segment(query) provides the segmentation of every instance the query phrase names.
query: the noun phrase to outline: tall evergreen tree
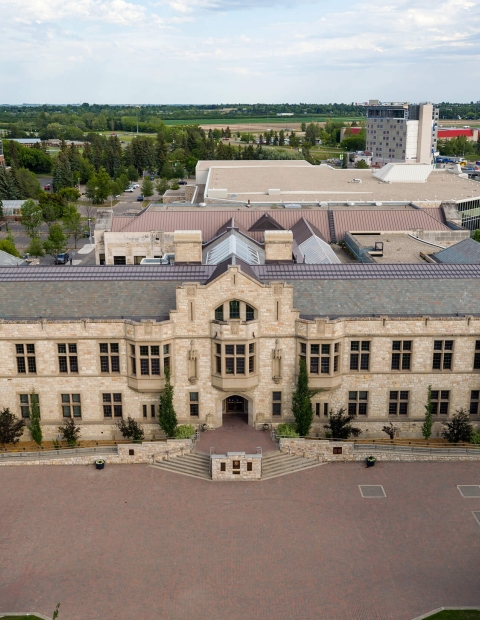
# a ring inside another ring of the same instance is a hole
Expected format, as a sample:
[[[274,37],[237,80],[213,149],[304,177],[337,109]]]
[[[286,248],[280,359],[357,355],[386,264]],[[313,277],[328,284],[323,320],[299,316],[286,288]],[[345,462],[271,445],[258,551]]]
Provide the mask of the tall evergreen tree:
[[[38,402],[38,396],[33,388],[31,392],[30,399],[31,405],[29,415],[30,413],[30,430],[32,438],[39,447],[42,443],[43,437],[40,420],[40,410]]]
[[[425,406],[425,418],[424,422],[422,426],[422,434],[425,440],[427,440],[431,437],[433,424],[432,413],[433,406],[432,405],[432,394],[431,385],[429,385],[427,395],[427,403]]]
[[[308,375],[306,363],[302,358],[299,363],[299,373],[297,381],[297,386],[292,399],[292,410],[296,423],[296,429],[300,436],[307,436],[313,420],[313,412],[311,402],[312,397],[316,392],[309,391],[308,382]]]
[[[167,437],[174,437],[177,426],[177,418],[173,403],[174,389],[171,385],[170,378],[170,370],[168,366],[165,369],[165,388],[160,397],[158,418],[160,427],[165,433]]]
[[[54,164],[52,186],[54,192],[57,193],[62,189],[73,186],[73,179],[72,172],[68,155],[65,151],[60,151]]]

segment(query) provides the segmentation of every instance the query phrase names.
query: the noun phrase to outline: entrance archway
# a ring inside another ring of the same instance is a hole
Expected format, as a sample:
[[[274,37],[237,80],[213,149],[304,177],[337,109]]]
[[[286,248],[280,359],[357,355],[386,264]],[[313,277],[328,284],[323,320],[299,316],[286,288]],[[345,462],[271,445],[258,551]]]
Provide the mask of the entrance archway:
[[[232,395],[224,398],[222,405],[222,426],[237,426],[250,423],[248,417],[249,412],[248,401],[244,397],[237,395]]]

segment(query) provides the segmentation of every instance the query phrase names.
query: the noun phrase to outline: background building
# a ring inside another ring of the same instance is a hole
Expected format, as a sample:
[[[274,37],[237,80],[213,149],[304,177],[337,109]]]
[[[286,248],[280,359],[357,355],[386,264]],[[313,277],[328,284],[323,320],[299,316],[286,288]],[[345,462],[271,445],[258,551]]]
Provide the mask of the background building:
[[[372,152],[373,158],[373,165],[380,166],[390,162],[395,163],[411,163],[432,164],[433,156],[437,149],[437,139],[439,110],[431,104],[414,104],[400,103],[396,104],[371,105],[367,108],[366,145],[366,150]]]

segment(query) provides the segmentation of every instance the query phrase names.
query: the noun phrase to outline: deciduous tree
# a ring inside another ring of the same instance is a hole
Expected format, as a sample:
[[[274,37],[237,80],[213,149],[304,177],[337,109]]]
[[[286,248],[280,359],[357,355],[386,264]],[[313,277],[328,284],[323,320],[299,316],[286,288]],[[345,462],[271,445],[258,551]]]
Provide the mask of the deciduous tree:
[[[474,431],[472,423],[471,423],[468,411],[462,408],[462,409],[457,410],[449,421],[443,422],[444,429],[441,436],[451,443],[466,442],[470,441]]]
[[[361,429],[352,426],[352,421],[356,418],[352,415],[347,414],[345,408],[341,408],[336,412],[330,410],[329,423],[323,427],[330,433],[333,439],[348,439],[350,436],[357,437],[362,433]]]
[[[0,442],[4,448],[6,444],[10,443],[14,444],[18,442],[23,432],[25,425],[25,421],[22,419],[18,419],[14,414],[10,412],[9,408],[3,408],[0,412]]]
[[[20,210],[22,219],[22,223],[26,233],[31,239],[38,238],[39,234],[39,229],[41,225],[43,217],[42,208],[31,199],[25,201]]]
[[[65,252],[68,246],[66,237],[60,224],[52,224],[50,228],[48,237],[44,244],[44,248],[46,253],[54,257],[58,256],[57,255]]]

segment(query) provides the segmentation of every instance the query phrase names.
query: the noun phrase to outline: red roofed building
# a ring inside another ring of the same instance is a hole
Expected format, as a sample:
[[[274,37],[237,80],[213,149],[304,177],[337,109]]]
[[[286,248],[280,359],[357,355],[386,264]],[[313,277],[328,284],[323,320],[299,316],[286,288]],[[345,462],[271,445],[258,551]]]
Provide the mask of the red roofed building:
[[[343,127],[345,128],[341,128],[340,138],[340,142],[345,138],[350,136],[357,135],[362,129],[362,127]],[[346,136],[346,130],[349,130],[349,132]]]
[[[464,128],[448,128],[438,129],[438,139],[446,140],[461,137],[461,136],[465,137],[470,141],[478,141],[478,128]]]

